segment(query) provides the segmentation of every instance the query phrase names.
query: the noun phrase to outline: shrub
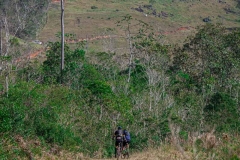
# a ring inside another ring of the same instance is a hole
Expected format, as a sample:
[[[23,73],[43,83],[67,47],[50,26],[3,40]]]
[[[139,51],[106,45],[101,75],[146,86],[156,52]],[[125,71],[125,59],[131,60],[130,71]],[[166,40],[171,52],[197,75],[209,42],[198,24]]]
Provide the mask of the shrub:
[[[206,120],[206,123],[209,124],[214,125],[212,124],[217,124],[217,130],[221,131],[226,132],[233,130],[239,130],[240,126],[240,124],[238,120],[239,115],[238,110],[237,104],[235,100],[229,95],[225,93],[219,92],[217,92],[210,97],[208,105],[204,108]]]
[[[91,9],[97,9],[99,7],[93,6],[91,6]]]

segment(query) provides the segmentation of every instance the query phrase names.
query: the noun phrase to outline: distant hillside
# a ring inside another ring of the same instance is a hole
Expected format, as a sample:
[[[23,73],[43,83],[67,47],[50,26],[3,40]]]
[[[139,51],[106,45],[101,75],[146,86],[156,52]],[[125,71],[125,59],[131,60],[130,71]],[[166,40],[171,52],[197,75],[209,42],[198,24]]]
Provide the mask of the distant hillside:
[[[222,23],[227,27],[240,27],[240,20],[239,18],[240,10],[237,6],[239,2],[231,0],[200,0],[194,1],[184,0],[157,0],[153,1],[145,0],[73,0],[65,0],[65,33],[75,33],[77,38],[87,38],[96,37],[100,35],[124,35],[124,33],[116,24],[117,21],[121,20],[124,15],[129,14],[135,19],[141,20],[153,26],[155,32],[165,35],[165,39],[164,43],[175,43],[182,42],[187,36],[191,34],[195,27],[208,23]],[[60,1],[52,1],[48,15],[48,22],[40,34],[39,39],[45,42],[53,40],[57,40],[55,34],[60,31]],[[104,49],[99,45],[103,45],[103,41],[95,44],[91,47],[97,46],[97,49]],[[115,39],[115,45],[121,43],[122,39]],[[178,30],[183,27],[187,27],[187,30]]]

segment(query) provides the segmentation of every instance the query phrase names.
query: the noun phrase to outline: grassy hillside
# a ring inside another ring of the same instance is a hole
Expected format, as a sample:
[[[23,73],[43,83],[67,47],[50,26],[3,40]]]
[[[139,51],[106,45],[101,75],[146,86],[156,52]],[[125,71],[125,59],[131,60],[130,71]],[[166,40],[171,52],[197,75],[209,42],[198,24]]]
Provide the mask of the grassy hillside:
[[[143,152],[148,149],[155,151],[160,145],[160,151],[165,155],[162,157],[171,157],[168,152],[175,152],[172,148],[177,147],[175,157],[188,157],[192,158],[200,156],[204,159],[211,157],[230,159],[239,157],[239,132],[240,128],[239,113],[239,78],[240,60],[239,54],[240,30],[230,32],[221,26],[213,25],[206,25],[181,48],[173,48],[161,44],[153,37],[149,35],[140,36],[135,42],[136,50],[132,64],[124,67],[120,66],[125,59],[120,56],[105,52],[93,52],[89,56],[85,51],[78,48],[74,50],[66,44],[65,49],[65,68],[61,74],[59,67],[61,46],[60,42],[49,43],[46,58],[43,63],[35,61],[17,69],[5,68],[5,76],[0,76],[2,80],[0,102],[0,135],[3,141],[0,145],[1,159],[34,158],[39,159],[47,157],[62,157],[67,156],[78,157],[82,156],[89,157],[111,158],[114,153],[114,143],[111,138],[112,133],[116,127],[120,125],[129,130],[132,136],[131,147],[131,155],[135,152]],[[155,152],[152,158],[160,157]],[[170,62],[170,52],[172,52],[173,58]],[[140,154],[132,157],[142,157]],[[163,145],[167,146],[165,151]]]
[[[111,135],[118,125],[129,130],[131,134],[131,143],[130,147],[131,159],[218,159],[239,160],[240,104],[239,92],[240,88],[240,29],[232,30],[224,28],[239,27],[239,9],[235,7],[237,2],[233,1],[184,1],[180,0],[164,1],[156,1],[152,6],[148,6],[148,1],[106,0],[66,0],[65,12],[66,32],[76,34],[75,39],[86,38],[92,39],[85,44],[65,44],[65,65],[64,70],[60,71],[60,62],[61,44],[55,36],[60,30],[60,7],[59,2],[52,2],[49,12],[48,23],[39,35],[40,40],[45,42],[50,41],[46,50],[42,49],[45,45],[34,45],[37,51],[28,58],[20,56],[27,51],[20,45],[21,41],[15,38],[9,43],[11,48],[11,56],[1,55],[0,92],[0,159],[111,159],[114,155],[114,142]],[[131,22],[129,30],[122,30],[115,22],[122,20],[124,15],[126,19],[120,23],[123,28]],[[198,24],[204,24],[203,19],[208,16],[212,22],[198,28]],[[153,31],[157,34],[149,34],[149,24],[153,25]],[[224,22],[224,26],[212,24],[219,21]],[[125,34],[130,32],[132,37],[126,39]],[[135,18],[147,22],[140,24]],[[181,41],[181,45],[172,45]],[[40,52],[45,54],[38,57]],[[187,35],[192,35],[186,40]],[[220,18],[220,14],[225,16]]]
[[[240,11],[237,7],[237,2],[232,0],[216,1],[218,0],[209,0],[191,1],[187,0],[183,1],[177,0],[157,0],[150,8],[143,5],[150,5],[148,0],[74,0],[66,0],[65,9],[65,27],[66,33],[74,33],[78,38],[95,37],[100,35],[111,34],[124,35],[120,28],[116,26],[116,22],[122,19],[122,16],[129,14],[134,18],[141,20],[153,26],[155,31],[155,32],[162,33],[167,37],[165,43],[173,43],[182,42],[194,29],[196,27],[204,24],[203,19],[207,18],[211,19],[211,23],[222,23],[227,27],[240,27],[240,21],[239,17]],[[45,42],[56,39],[55,34],[60,31],[60,2],[52,2],[49,13],[48,22],[40,34],[39,39]],[[135,9],[140,7],[144,12],[140,12]],[[178,30],[182,27],[190,27],[184,30]],[[156,16],[152,14],[154,9],[156,13]],[[112,28],[111,33],[107,30]],[[116,43],[120,42],[122,41],[118,39]],[[103,44],[99,42],[98,46]],[[97,49],[102,49],[101,47]]]

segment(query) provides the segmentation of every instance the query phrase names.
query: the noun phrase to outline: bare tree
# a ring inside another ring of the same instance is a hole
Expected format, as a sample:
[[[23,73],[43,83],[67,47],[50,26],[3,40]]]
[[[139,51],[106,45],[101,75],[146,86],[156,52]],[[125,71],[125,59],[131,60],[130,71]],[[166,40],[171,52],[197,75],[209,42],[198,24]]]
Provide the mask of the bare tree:
[[[31,31],[31,33],[35,33],[37,29],[40,25],[41,20],[44,14],[47,15],[48,6],[51,0],[41,0],[43,1],[35,0],[24,1],[18,0],[1,0],[0,3],[0,33],[1,39],[0,52],[0,57],[1,61],[0,66],[0,74],[5,77],[5,89],[8,93],[8,86],[13,79],[9,76],[12,71],[12,65],[18,63],[17,58],[23,54],[22,51],[24,52],[21,46],[19,46],[18,38],[27,38],[31,36],[28,31]]]
[[[122,20],[118,22],[118,26],[121,26],[125,32],[126,37],[129,49],[129,60],[128,67],[129,65],[128,72],[128,76],[127,83],[129,83],[130,82],[131,72],[133,66],[133,62],[132,62],[134,58],[134,52],[133,39],[131,29],[130,27],[132,26],[131,22],[132,20],[132,16],[128,15],[126,15]],[[127,23],[125,25],[125,27],[123,23]]]

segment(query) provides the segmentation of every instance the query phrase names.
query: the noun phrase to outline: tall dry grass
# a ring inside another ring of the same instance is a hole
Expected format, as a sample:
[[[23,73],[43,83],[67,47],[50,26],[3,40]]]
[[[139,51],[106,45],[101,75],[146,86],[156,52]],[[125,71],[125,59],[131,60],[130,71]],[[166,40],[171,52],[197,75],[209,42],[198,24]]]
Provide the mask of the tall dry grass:
[[[225,133],[217,136],[212,130],[211,132],[199,134],[197,133],[189,133],[189,136],[187,140],[177,139],[179,147],[176,144],[176,137],[169,136],[162,145],[157,148],[147,148],[140,152],[130,153],[130,157],[129,160],[192,160],[214,160],[216,159],[231,160],[229,159],[236,160],[240,159],[240,135],[236,134],[232,135]],[[45,148],[39,140],[27,140],[20,136],[15,137],[16,146],[9,144],[5,140],[5,145],[9,151],[19,149],[26,153],[24,157],[19,157],[16,159],[24,159],[47,160],[93,160],[97,159],[102,160],[106,159],[113,160],[116,158],[103,158],[101,151],[96,152],[95,156],[90,158],[82,153],[75,153],[65,150],[61,150],[56,144],[50,148]],[[37,147],[39,151],[39,154],[34,154],[33,151]],[[181,149],[178,148],[181,147]]]

